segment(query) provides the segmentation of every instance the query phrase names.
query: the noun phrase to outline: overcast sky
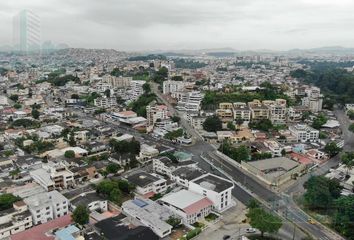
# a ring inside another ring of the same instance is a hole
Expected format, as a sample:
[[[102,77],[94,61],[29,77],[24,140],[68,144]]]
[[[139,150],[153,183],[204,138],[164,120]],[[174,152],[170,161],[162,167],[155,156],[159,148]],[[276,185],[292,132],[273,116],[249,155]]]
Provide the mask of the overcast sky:
[[[354,47],[354,0],[349,0],[0,0],[0,45],[12,44],[12,17],[23,9],[30,9],[41,17],[42,29],[42,40],[51,40],[57,43],[66,43],[73,47],[100,48],[112,48],[120,50],[193,49],[230,47],[241,50],[262,49],[284,50],[294,48],[307,48],[339,45],[347,47]]]

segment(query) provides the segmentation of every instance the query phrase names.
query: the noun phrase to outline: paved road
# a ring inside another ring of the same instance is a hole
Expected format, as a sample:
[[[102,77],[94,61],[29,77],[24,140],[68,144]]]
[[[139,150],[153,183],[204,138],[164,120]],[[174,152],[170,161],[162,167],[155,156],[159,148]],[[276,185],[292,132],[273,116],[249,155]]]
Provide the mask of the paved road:
[[[250,176],[242,170],[229,163],[223,158],[212,152],[210,145],[204,142],[200,143],[200,138],[198,133],[185,121],[182,125],[197,141],[196,145],[188,149],[186,149],[193,153],[200,165],[204,170],[208,170],[208,166],[205,166],[205,162],[201,161],[198,153],[203,154],[211,161],[214,166],[218,167],[228,174],[232,179],[241,184],[236,184],[233,193],[233,195],[243,203],[246,203],[254,197],[246,191],[239,185],[242,185],[267,202],[274,203],[278,206],[273,210],[281,211],[285,208],[288,208],[283,214],[290,220],[317,239],[344,239],[318,223],[315,225],[308,223],[309,216],[300,209],[292,200],[288,201],[288,195],[282,195],[274,192]],[[350,146],[354,146],[354,141],[353,134],[347,131],[349,125],[348,121],[340,110],[336,110],[338,120],[343,124],[342,129],[346,143],[345,149],[350,149]],[[313,173],[312,174],[324,174],[329,168],[338,164],[339,157],[335,157],[322,166]],[[289,189],[286,193],[291,194],[301,189],[303,184],[311,175],[311,174],[307,174],[306,176],[302,177],[296,185]],[[161,93],[157,90],[157,86],[153,84],[152,88],[156,95],[168,106],[172,113],[177,113],[174,109],[167,101]],[[289,233],[292,232],[293,227],[289,224],[285,223],[282,229]],[[209,171],[213,172],[213,167],[209,164]]]

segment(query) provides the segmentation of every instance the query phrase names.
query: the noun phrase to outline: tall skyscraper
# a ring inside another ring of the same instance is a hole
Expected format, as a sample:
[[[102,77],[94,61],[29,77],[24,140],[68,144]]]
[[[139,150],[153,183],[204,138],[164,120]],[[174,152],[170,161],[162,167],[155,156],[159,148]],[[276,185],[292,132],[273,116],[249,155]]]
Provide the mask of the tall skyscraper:
[[[34,51],[38,52],[41,48],[41,34],[40,17],[31,11],[27,10],[22,10],[19,14],[14,17],[13,22],[13,44],[15,50],[28,53]]]

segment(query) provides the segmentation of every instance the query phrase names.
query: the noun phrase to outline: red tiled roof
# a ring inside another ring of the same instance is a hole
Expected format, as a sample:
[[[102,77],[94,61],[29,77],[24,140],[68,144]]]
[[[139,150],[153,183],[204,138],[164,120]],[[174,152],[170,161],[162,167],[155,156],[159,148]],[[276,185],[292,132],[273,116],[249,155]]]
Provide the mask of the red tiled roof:
[[[149,192],[143,195],[143,196],[145,199],[153,197],[155,194],[155,193],[151,191],[152,192]]]
[[[46,234],[47,233],[54,229],[61,228],[62,228],[71,224],[72,222],[71,214],[69,214],[64,216],[34,227],[22,232],[15,234],[11,236],[11,240],[54,240],[56,236],[52,235]]]
[[[194,203],[183,209],[185,213],[190,214],[196,213],[200,211],[200,210],[209,206],[213,205],[213,203],[208,198],[204,198]]]
[[[313,162],[308,156],[293,152],[292,154],[291,152],[291,158],[299,162],[299,163],[307,165],[313,163]]]

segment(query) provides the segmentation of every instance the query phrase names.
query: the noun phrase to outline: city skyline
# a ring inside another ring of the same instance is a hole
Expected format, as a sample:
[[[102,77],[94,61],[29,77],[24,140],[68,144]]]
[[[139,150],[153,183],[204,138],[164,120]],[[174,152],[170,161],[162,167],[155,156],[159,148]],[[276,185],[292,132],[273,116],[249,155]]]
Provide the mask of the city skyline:
[[[172,2],[165,2],[157,0],[143,1],[139,0],[133,1],[109,1],[103,5],[94,0],[84,1],[44,1],[40,0],[21,1],[0,3],[0,19],[3,23],[0,27],[0,31],[5,34],[0,35],[0,45],[12,45],[11,22],[12,17],[22,10],[27,9],[31,10],[42,18],[42,42],[50,40],[59,43],[66,43],[72,47],[97,48],[111,48],[125,51],[198,49],[213,48],[233,48],[237,50],[257,50],[261,49],[280,50],[286,50],[296,48],[304,49],[327,46],[334,46],[353,47],[354,33],[350,32],[354,18],[351,13],[354,8],[354,3],[348,0],[329,1],[309,0],[294,1],[290,0],[252,1],[237,0],[205,1],[201,4],[196,0]]]

